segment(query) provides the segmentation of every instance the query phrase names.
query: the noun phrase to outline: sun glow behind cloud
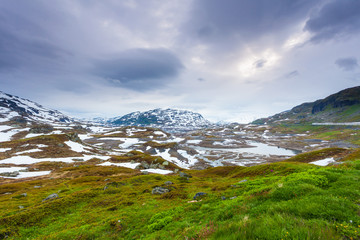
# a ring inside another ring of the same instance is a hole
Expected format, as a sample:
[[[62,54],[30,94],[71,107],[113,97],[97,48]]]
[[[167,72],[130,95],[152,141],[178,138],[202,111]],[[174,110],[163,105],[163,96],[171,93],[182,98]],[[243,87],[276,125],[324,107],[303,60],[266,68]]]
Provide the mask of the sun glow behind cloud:
[[[247,51],[249,52],[246,56],[241,59],[239,63],[237,63],[237,71],[240,73],[241,77],[247,78],[252,77],[253,77],[258,74],[260,74],[272,69],[273,68],[279,63],[281,59],[281,55],[271,49],[267,49],[260,53],[255,53],[251,51]]]

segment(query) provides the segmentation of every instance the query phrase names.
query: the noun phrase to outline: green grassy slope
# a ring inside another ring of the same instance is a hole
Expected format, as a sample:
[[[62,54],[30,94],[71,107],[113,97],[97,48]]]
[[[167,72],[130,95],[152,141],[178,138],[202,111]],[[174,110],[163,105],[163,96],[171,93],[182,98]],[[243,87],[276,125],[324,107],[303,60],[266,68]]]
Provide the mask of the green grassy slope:
[[[23,182],[3,183],[0,187],[0,238],[15,239],[228,239],[359,239],[360,223],[359,211],[360,197],[360,157],[353,151],[344,157],[347,161],[342,164],[329,167],[320,167],[297,161],[281,162],[250,167],[220,167],[197,171],[186,171],[192,178],[182,178],[177,175],[141,175],[139,171],[116,167],[85,166],[64,168],[56,170],[58,175],[67,177]],[[160,195],[152,195],[151,190],[157,186],[168,188],[170,192]],[[207,193],[203,198],[190,203],[197,191]],[[53,193],[57,193],[59,198],[46,201],[41,200]],[[324,152],[328,154],[338,154],[346,150],[335,149]],[[165,181],[172,181],[172,185],[166,185]],[[309,154],[301,159],[312,158]],[[312,154],[318,156],[320,152]]]

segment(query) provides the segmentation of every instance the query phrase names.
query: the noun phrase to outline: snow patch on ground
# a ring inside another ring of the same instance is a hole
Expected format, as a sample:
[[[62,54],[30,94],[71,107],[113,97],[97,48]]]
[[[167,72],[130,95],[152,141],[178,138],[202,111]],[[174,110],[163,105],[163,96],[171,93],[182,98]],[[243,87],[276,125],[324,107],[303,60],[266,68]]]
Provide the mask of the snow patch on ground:
[[[164,133],[160,131],[154,131],[155,136],[156,135],[159,135],[163,137],[167,137],[168,136]]]
[[[79,152],[79,153],[84,152],[89,152],[89,150],[85,148],[82,144],[75,142],[71,141],[68,141],[64,142],[66,145],[70,147],[72,151]]]
[[[5,152],[11,150],[11,148],[0,148],[0,152]]]
[[[198,144],[202,142],[202,140],[187,140],[187,143],[190,144]]]
[[[189,165],[177,158],[171,156],[169,152],[170,149],[165,150],[167,151],[161,152],[157,149],[156,150],[156,156],[159,156],[168,161],[173,163],[182,168],[188,168]]]
[[[43,150],[39,149],[32,149],[24,151],[21,152],[17,152],[16,155],[24,154],[27,153],[40,152]]]
[[[320,160],[311,162],[308,164],[313,164],[319,166],[326,166],[330,164],[331,163],[335,162],[334,158],[328,158]]]
[[[119,148],[120,147],[124,149],[128,149],[130,146],[143,142],[136,138],[121,138],[119,139],[125,143],[119,144]]]
[[[123,163],[115,163],[109,162],[105,162],[97,165],[106,166],[113,166],[111,165],[116,166],[124,167],[134,169],[141,163],[133,163],[129,162]]]
[[[190,155],[186,152],[188,151],[182,150],[178,150],[178,153],[184,157],[184,158],[188,159],[188,163],[187,166],[188,166],[187,168],[193,165],[197,162],[199,161],[195,158],[195,156]]]
[[[47,175],[51,173],[51,171],[34,171],[32,172],[19,172],[19,175],[15,177],[5,177],[3,178],[17,179],[22,178],[35,177],[40,176]]]
[[[64,162],[69,163],[76,162],[72,160],[75,159],[81,159],[85,161],[87,161],[93,158],[97,158],[102,160],[106,160],[112,157],[108,156],[102,156],[90,155],[86,155],[83,157],[76,157],[56,158],[39,158],[39,159],[28,156],[22,155],[24,156],[14,156],[10,158],[0,160],[0,164],[8,164],[23,165],[21,164],[27,165],[42,162],[48,161],[53,162]]]
[[[0,173],[14,172],[17,171],[23,171],[27,169],[27,167],[0,167]]]
[[[143,171],[151,173],[163,174],[163,175],[172,173],[174,172],[170,170],[154,169],[145,169],[140,171],[145,172]]]

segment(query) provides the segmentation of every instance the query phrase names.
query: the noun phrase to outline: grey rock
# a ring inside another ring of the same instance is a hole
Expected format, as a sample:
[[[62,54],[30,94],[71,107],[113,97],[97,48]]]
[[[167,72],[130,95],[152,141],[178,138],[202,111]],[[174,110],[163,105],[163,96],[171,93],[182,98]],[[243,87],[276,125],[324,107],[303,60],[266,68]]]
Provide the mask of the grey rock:
[[[178,173],[179,169],[175,169],[174,172],[175,174]]]
[[[147,171],[142,171],[143,176],[144,175],[148,175],[150,173]]]
[[[159,195],[169,192],[169,189],[161,187],[156,187],[152,189],[152,194],[156,194]]]
[[[15,172],[5,172],[0,174],[0,176],[9,177],[16,177],[20,174],[19,173],[18,171],[13,171]]]
[[[193,198],[195,201],[197,198],[201,198],[200,197],[208,194],[203,192],[198,192],[198,194],[197,192]]]
[[[150,166],[147,162],[143,161],[142,160],[141,165],[144,169],[149,169]]]
[[[238,197],[236,196],[232,196],[234,197],[230,197],[230,199],[234,199]]]
[[[103,189],[105,192],[106,188],[107,190],[108,188],[107,184]]]
[[[168,185],[172,185],[174,183],[170,181],[167,181],[163,184]]]
[[[241,183],[249,181],[246,179],[244,179],[240,181],[237,183]]]
[[[169,162],[168,161],[164,161],[162,164],[162,165],[167,166],[169,165]]]
[[[166,169],[165,166],[161,165],[159,165],[159,169],[165,170]]]
[[[188,178],[192,178],[192,176],[186,173],[182,172],[180,172],[179,175],[181,177]]]
[[[33,187],[37,189],[40,188],[42,187],[37,185]]]
[[[225,196],[221,196],[222,201],[223,200],[226,200],[226,197]]]
[[[27,197],[27,193],[23,193],[19,195],[22,195],[20,196]]]
[[[59,195],[55,193],[51,194],[49,196],[42,200],[43,201],[51,200],[52,199],[59,198]]]
[[[159,164],[157,164],[151,163],[149,167],[149,168],[154,169],[158,168]]]
[[[17,206],[20,208],[18,209],[23,209],[25,207],[21,205]]]

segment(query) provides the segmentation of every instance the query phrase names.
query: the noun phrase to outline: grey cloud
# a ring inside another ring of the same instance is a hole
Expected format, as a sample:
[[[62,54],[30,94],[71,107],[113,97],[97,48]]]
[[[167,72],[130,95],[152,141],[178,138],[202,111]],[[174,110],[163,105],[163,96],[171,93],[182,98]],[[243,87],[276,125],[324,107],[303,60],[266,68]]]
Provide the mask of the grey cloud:
[[[316,43],[321,41],[349,35],[359,33],[360,29],[360,1],[356,0],[336,0],[328,3],[321,8],[317,13],[312,15],[308,21],[306,22],[305,29],[306,30],[314,34],[314,35],[311,39],[311,41]]]
[[[260,59],[256,61],[252,64],[257,68],[261,68],[265,66],[263,65],[265,65],[267,61],[264,59]]]
[[[165,84],[172,79],[178,76],[183,68],[183,65],[176,55],[169,51],[164,49],[142,49],[131,49],[121,52],[118,57],[105,60],[99,60],[95,61],[94,73],[109,80],[117,86],[138,90],[147,90],[155,88]]]
[[[191,35],[199,40],[209,43],[216,43],[220,41],[234,40],[235,41],[244,41],[258,37],[267,33],[275,31],[280,31],[297,21],[305,17],[310,8],[317,4],[317,1],[309,0],[274,0],[270,1],[266,0],[229,0],[225,1],[211,0],[197,0],[194,4],[194,8],[185,30]]]
[[[285,78],[292,78],[296,77],[300,75],[298,71],[296,70],[290,72],[286,74],[285,73]]]
[[[57,66],[57,61],[61,61],[71,54],[52,42],[47,31],[42,26],[32,19],[33,17],[38,15],[31,11],[32,7],[25,2],[21,2],[16,6],[8,1],[7,6],[3,1],[0,5],[0,69],[3,71],[13,70],[17,68],[30,68],[32,69],[41,67],[44,69],[50,69],[49,65],[53,64]],[[23,17],[24,14],[18,13],[26,10],[25,9],[29,11],[27,17]],[[19,8],[19,12],[14,12],[12,11],[14,7]],[[38,8],[44,10],[40,5]],[[34,14],[34,16],[29,16],[29,15]]]
[[[350,57],[348,58],[340,58],[335,61],[335,64],[341,69],[345,71],[350,71],[354,70],[358,67],[358,63],[356,58]]]

